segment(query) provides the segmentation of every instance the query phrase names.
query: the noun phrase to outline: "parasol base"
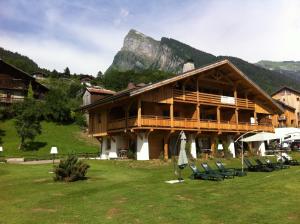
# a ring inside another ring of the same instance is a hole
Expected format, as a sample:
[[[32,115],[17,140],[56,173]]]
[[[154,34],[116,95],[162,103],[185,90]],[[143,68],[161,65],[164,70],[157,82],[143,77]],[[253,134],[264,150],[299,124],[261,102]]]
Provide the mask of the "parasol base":
[[[176,179],[178,180],[173,180],[165,181],[165,183],[173,184],[185,182],[184,181],[183,179]]]

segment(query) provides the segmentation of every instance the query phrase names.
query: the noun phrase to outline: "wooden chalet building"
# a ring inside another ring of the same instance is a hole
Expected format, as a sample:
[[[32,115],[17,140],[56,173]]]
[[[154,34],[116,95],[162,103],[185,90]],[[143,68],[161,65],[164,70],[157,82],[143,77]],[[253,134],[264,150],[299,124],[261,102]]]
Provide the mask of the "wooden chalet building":
[[[82,99],[83,99],[83,104],[81,105],[85,106],[95,102],[96,101],[108,96],[115,94],[115,92],[111,90],[106,89],[97,87],[86,87],[85,91],[84,91]],[[89,114],[87,113],[85,113],[86,120],[88,121],[89,119]]]
[[[300,127],[300,91],[298,91],[289,87],[282,87],[282,88],[278,90],[272,94],[272,98],[276,100],[280,101],[286,105],[291,107],[295,108],[295,117],[294,121],[291,126],[294,127]],[[294,115],[289,114],[292,116]]]
[[[277,128],[288,127],[297,127],[296,118],[296,109],[278,100],[274,100],[284,109],[284,113],[280,114],[277,114],[273,115],[273,126]]]
[[[0,59],[0,105],[9,105],[15,102],[21,101],[27,96],[29,84],[31,83],[35,98],[39,99],[43,98],[44,94],[48,91],[48,88],[41,84],[37,82],[35,78],[23,71],[7,63]]]
[[[234,154],[234,138],[243,133],[254,130],[259,130],[273,132],[272,115],[283,112],[282,108],[268,95],[254,83],[228,60],[224,60],[207,66],[190,70],[171,78],[153,84],[121,91],[83,107],[89,114],[89,132],[102,143],[102,158],[116,158],[120,149],[129,149],[135,151],[137,160],[145,160],[157,158],[163,155],[166,160],[174,148],[180,131],[184,130],[191,145],[191,156],[197,157],[196,150],[211,150],[213,154],[217,148],[216,144],[222,144]]]

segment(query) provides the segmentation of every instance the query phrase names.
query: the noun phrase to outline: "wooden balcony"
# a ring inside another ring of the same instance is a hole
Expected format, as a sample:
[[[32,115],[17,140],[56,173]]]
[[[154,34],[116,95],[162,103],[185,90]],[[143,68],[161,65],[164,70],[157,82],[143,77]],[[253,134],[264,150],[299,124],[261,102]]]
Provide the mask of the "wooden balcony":
[[[174,89],[173,90],[174,101],[180,102],[197,103],[197,102],[205,104],[212,105],[236,106],[241,108],[254,109],[255,105],[254,101],[252,101],[248,99],[239,98],[235,99],[234,97],[224,96],[212,94],[204,93],[199,92],[198,95],[199,100],[197,101],[197,92],[187,91],[185,91]]]
[[[17,102],[20,102],[24,100],[25,99],[21,97],[15,98],[17,97],[0,97],[0,103],[4,103],[9,104]]]
[[[165,129],[169,129],[174,128],[175,129],[192,130],[199,130],[222,131],[227,131],[232,132],[257,130],[274,132],[272,124],[252,124],[248,122],[239,122],[239,123],[227,121],[222,121],[219,123],[215,120],[200,120],[176,117],[174,118],[173,123],[173,128],[172,126],[172,122],[170,117],[155,116],[146,115],[142,115],[141,119],[141,123],[140,127],[159,128]],[[118,130],[126,128],[126,119],[119,119],[117,120],[113,120],[108,123],[108,130]],[[127,128],[134,128],[138,127],[138,122],[137,117],[128,118],[127,124]]]

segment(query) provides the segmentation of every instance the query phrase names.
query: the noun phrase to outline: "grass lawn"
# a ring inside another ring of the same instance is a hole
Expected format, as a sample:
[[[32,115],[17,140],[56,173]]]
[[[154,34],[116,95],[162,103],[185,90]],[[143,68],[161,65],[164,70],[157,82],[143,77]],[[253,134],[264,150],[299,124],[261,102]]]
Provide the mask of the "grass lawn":
[[[248,176],[217,182],[186,179],[191,173],[189,169],[182,171],[186,180],[183,184],[168,185],[163,181],[173,179],[172,164],[159,161],[88,161],[91,167],[88,173],[89,180],[72,183],[58,183],[52,181],[52,174],[47,173],[53,165],[22,165],[0,164],[0,223],[115,223],[220,223],[224,224],[241,223],[270,223],[279,224],[300,223],[299,203],[300,199],[300,167],[292,167],[286,170],[277,171],[270,173],[249,173]],[[224,161],[228,165],[238,164],[238,160]]]
[[[4,149],[3,155],[13,157],[26,156],[24,157],[49,155],[50,150],[51,146],[57,146],[60,153],[66,154],[72,152],[95,152],[99,151],[99,144],[94,138],[89,138],[81,132],[78,126],[74,124],[66,125],[58,125],[54,123],[46,122],[42,122],[42,134],[36,137],[32,146],[29,151],[22,151],[18,149],[20,142],[20,140],[16,132],[14,124],[14,120],[9,120],[4,122],[0,122],[0,145],[2,145]]]

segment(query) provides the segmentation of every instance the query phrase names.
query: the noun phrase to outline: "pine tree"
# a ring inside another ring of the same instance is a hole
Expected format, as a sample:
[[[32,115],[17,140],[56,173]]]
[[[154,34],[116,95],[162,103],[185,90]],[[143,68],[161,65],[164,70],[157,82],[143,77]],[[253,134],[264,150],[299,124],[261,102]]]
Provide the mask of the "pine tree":
[[[28,93],[27,97],[31,99],[35,98],[34,97],[34,92],[33,91],[31,82],[30,81],[28,89]]]

